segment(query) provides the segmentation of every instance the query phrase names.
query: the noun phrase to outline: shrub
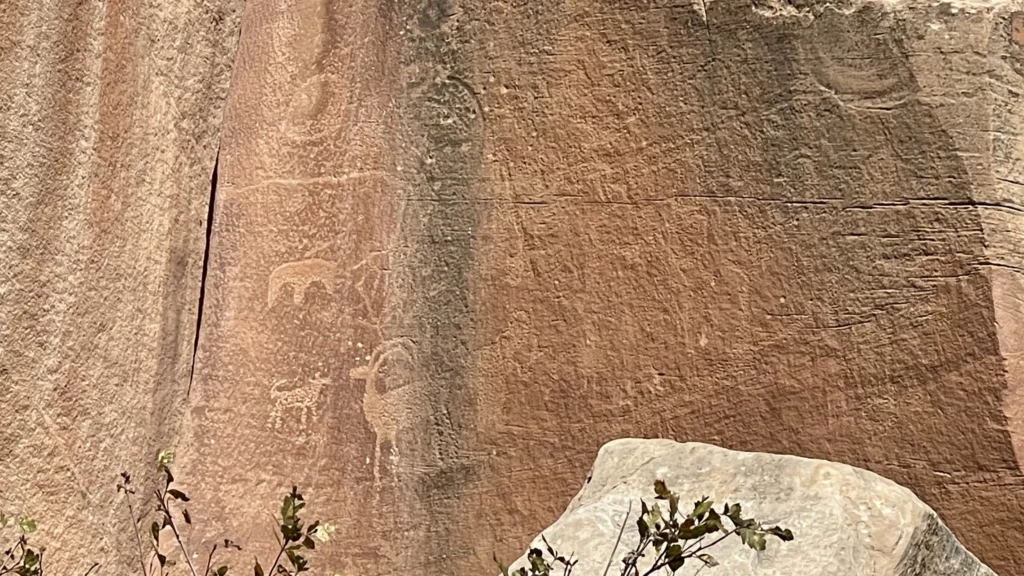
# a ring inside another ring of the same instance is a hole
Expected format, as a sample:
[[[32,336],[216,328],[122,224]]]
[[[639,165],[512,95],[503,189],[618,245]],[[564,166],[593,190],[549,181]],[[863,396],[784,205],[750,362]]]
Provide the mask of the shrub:
[[[664,570],[674,573],[688,564],[699,563],[695,575],[706,568],[718,566],[718,561],[706,551],[733,535],[739,537],[744,544],[755,550],[765,551],[768,537],[775,537],[783,541],[791,541],[794,537],[790,530],[779,527],[764,527],[752,518],[743,518],[741,504],[725,504],[720,513],[716,511],[711,500],[705,497],[694,503],[693,510],[684,516],[679,511],[679,496],[668,489],[662,480],[654,482],[655,499],[667,503],[667,511],[657,502],[650,506],[641,499],[641,513],[636,523],[639,539],[635,547],[621,558],[620,576],[652,576]],[[498,562],[502,576],[550,576],[561,568],[563,576],[571,576],[578,561],[560,554],[542,537],[545,549],[533,548],[527,553],[528,567],[523,567],[510,573],[507,567]],[[606,576],[611,567],[631,510],[630,506],[605,570]],[[638,564],[651,553],[653,560],[649,568],[642,572]],[[723,519],[728,520],[732,527],[727,529]]]
[[[181,522],[191,527],[192,517],[186,505],[190,500],[189,496],[175,486],[175,480],[170,468],[173,458],[172,451],[164,450],[157,455],[157,468],[162,476],[162,487],[153,492],[155,506],[138,516],[136,510],[136,490],[128,473],[123,471],[117,489],[125,499],[137,547],[140,576],[165,576],[176,562],[160,551],[165,538],[171,538],[190,576],[226,576],[230,570],[227,565],[214,566],[218,550],[241,550],[240,546],[227,539],[212,546],[205,560],[205,567],[193,564],[195,556],[181,536]],[[282,576],[295,576],[310,570],[308,559],[302,554],[315,549],[317,541],[327,543],[334,531],[333,525],[316,521],[306,526],[300,515],[305,506],[304,497],[294,487],[283,498],[278,517],[278,551],[266,571],[258,558],[254,558],[253,576],[277,575]],[[15,541],[5,549],[0,557],[0,576],[45,576],[44,561],[45,549],[31,546],[30,536],[36,529],[36,523],[27,517],[9,517],[0,512],[0,539],[8,532],[15,532]],[[82,576],[89,576],[100,564],[93,564]],[[155,516],[146,530],[142,528]]]

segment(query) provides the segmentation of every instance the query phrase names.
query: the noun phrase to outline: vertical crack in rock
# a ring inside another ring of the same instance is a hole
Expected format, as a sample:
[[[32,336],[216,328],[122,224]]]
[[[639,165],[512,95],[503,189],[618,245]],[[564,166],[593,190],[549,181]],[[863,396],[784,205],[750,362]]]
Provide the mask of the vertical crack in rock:
[[[205,234],[205,242],[197,310],[190,374],[186,397],[190,395],[192,384],[194,380],[196,363],[201,334],[209,265],[212,236],[213,232],[220,150],[218,146],[211,176],[209,200]]]

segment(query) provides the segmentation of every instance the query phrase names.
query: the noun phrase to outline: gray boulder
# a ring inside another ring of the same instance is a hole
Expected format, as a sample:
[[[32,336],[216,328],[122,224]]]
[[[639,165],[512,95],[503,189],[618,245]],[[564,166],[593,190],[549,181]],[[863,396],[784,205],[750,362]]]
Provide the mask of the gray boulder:
[[[602,576],[631,502],[632,510],[608,576],[618,576],[621,566],[619,559],[638,542],[635,521],[639,513],[639,498],[653,503],[653,482],[660,478],[687,503],[708,495],[719,508],[726,502],[743,504],[745,516],[752,516],[766,525],[778,524],[795,532],[792,543],[769,539],[767,550],[758,552],[744,546],[737,537],[730,538],[710,550],[721,566],[703,571],[701,576],[972,576],[994,576],[994,572],[965,549],[931,509],[907,489],[872,472],[837,463],[783,455],[738,452],[700,443],[682,444],[667,440],[621,439],[603,445],[584,486],[559,519],[542,533],[553,547],[562,554],[573,553],[580,559],[573,576]],[[698,567],[687,565],[676,574],[691,576]],[[525,566],[525,555],[511,566]],[[539,535],[532,546],[542,548]]]

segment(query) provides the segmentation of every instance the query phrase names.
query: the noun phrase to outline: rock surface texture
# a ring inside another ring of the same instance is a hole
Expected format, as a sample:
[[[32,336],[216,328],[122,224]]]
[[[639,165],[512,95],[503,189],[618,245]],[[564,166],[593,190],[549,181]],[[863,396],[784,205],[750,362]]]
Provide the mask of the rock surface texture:
[[[757,552],[742,544],[737,536],[729,538],[707,551],[721,564],[715,571],[735,576],[995,576],[993,572],[962,547],[932,509],[918,499],[911,491],[873,473],[845,465],[790,456],[732,451],[705,444],[652,440],[623,439],[610,442],[601,449],[585,484],[559,519],[541,534],[563,556],[575,551],[579,559],[574,574],[603,574],[614,549],[616,558],[609,573],[619,575],[620,560],[638,541],[635,522],[640,512],[639,500],[654,504],[652,484],[660,479],[686,503],[706,496],[718,503],[741,503],[746,514],[771,525],[779,524],[794,531],[795,541],[782,543],[771,538],[765,551]],[[619,548],[614,545],[632,503],[632,508]],[[701,563],[686,565],[676,574],[692,575]],[[539,535],[532,545],[545,549]],[[525,554],[512,568],[525,565]]]
[[[116,470],[139,467],[159,446],[174,445],[199,518],[195,537],[230,536],[254,551],[270,539],[265,515],[292,482],[305,488],[312,512],[337,524],[346,544],[320,553],[324,571],[378,576],[406,571],[468,575],[490,570],[492,551],[509,558],[560,512],[599,446],[615,437],[654,436],[840,461],[879,473],[913,489],[984,562],[1003,574],[1024,574],[1024,475],[1024,294],[1022,238],[1024,5],[1020,2],[662,0],[187,0],[102,2],[2,0],[0,4],[0,401],[0,507],[30,510],[65,540],[101,543]],[[211,233],[203,243],[217,144],[220,149]],[[382,546],[382,537],[398,533],[401,546]]]
[[[136,470],[141,488],[159,447],[176,444],[192,367],[211,182],[243,1],[201,0],[150,1],[146,0],[0,0],[0,511],[29,514],[39,520],[39,543],[50,545],[47,563],[56,573],[83,574],[93,561],[102,563],[109,574],[126,574],[136,566],[133,535],[115,489],[119,471]]]

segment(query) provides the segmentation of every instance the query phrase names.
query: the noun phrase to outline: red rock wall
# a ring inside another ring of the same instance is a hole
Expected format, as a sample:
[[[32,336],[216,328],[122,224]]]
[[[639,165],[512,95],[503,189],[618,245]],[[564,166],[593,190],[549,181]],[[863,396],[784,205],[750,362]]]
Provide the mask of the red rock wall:
[[[985,562],[1004,575],[1024,569],[1024,550],[1012,537],[1020,529],[1024,402],[1021,392],[1020,114],[1024,29],[1016,3],[991,6],[870,3],[819,7],[785,3],[552,2],[249,0],[224,117],[196,373],[187,397],[174,387],[159,405],[189,410],[178,443],[183,477],[198,494],[206,520],[196,537],[231,536],[252,544],[271,541],[266,513],[291,481],[307,488],[313,510],[338,525],[342,540],[319,556],[326,573],[390,574],[405,571],[469,574],[492,570],[491,551],[511,559],[575,494],[599,444],[620,436],[656,436],[831,459],[874,470],[914,489]],[[193,288],[202,253],[198,243],[187,259]],[[189,357],[164,346],[149,357]]]
[[[446,2],[249,4],[225,133],[211,272],[211,319],[200,355],[200,394],[191,428],[197,470],[228,462],[208,486],[231,486],[219,504],[251,518],[285,486],[267,462],[284,449],[295,476],[353,540],[330,569],[383,574],[414,568],[470,574],[487,567],[495,547],[508,558],[554,517],[577,487],[599,444],[621,435],[658,436],[834,459],[876,470],[919,491],[988,563],[1011,574],[1024,558],[1002,527],[1020,523],[1012,371],[1018,310],[1007,304],[1014,287],[993,288],[1019,278],[1012,232],[1020,213],[1012,123],[1021,85],[1009,11],[915,6],[801,9],[717,0],[707,6],[648,3],[510,3]],[[240,508],[236,497],[259,477],[257,496]],[[405,544],[390,550],[378,536],[398,531]],[[985,509],[989,528],[975,526],[977,509]]]

